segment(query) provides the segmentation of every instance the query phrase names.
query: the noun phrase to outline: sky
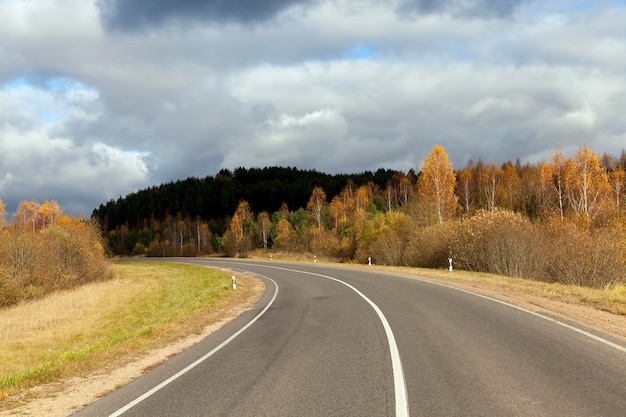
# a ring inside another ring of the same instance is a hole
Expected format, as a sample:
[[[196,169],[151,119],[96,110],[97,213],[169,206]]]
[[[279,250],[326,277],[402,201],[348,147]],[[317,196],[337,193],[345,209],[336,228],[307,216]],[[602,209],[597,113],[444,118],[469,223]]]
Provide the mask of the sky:
[[[213,176],[223,168],[285,166],[330,173],[355,173],[378,169],[415,170],[436,144],[444,147],[456,170],[464,167],[470,159],[499,164],[511,160],[529,164],[549,160],[557,147],[569,156],[582,146],[618,157],[626,145],[626,0],[483,0],[0,0],[0,197],[10,213],[21,200],[56,200],[66,213],[88,215],[100,204],[138,190],[183,178]]]

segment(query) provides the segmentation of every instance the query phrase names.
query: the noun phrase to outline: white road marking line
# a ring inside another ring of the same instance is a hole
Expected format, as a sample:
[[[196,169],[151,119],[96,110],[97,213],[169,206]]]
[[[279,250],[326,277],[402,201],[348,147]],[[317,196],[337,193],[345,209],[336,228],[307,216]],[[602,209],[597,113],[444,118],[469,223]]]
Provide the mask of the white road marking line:
[[[243,327],[212,350],[200,358],[177,373],[153,388],[115,412],[109,415],[109,417],[118,417],[154,394],[160,390],[185,374],[209,358],[224,347],[247,329],[259,319],[270,307],[276,299],[278,292],[278,284],[270,278],[256,274],[272,282],[275,287],[275,291],[273,297],[267,305],[262,311]]]
[[[546,315],[497,299],[468,290],[437,282],[428,280],[429,279],[416,278],[417,280],[428,283],[445,287],[469,294],[495,302],[530,314],[537,317],[561,326],[588,337],[613,348],[626,353],[626,347],[620,345],[586,331]]]
[[[371,306],[378,316],[384,328],[388,342],[392,365],[394,383],[395,399],[396,417],[409,417],[409,407],[406,386],[400,355],[394,335],[390,325],[384,314],[377,305],[355,287],[345,282],[333,277],[317,273],[261,264],[243,263],[237,262],[236,265],[245,265],[277,269],[292,272],[316,276],[332,280],[342,284],[353,290]]]

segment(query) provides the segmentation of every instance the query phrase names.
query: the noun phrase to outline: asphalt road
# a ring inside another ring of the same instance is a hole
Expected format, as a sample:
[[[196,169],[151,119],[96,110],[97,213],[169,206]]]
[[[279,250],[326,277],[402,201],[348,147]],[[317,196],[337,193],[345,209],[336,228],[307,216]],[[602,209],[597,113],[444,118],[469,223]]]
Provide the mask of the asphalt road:
[[[576,325],[535,314],[488,298],[433,283],[367,271],[269,262],[188,259],[184,262],[222,266],[255,273],[267,282],[267,290],[255,307],[193,347],[74,415],[79,416],[494,416],[626,416],[626,345],[620,341]]]

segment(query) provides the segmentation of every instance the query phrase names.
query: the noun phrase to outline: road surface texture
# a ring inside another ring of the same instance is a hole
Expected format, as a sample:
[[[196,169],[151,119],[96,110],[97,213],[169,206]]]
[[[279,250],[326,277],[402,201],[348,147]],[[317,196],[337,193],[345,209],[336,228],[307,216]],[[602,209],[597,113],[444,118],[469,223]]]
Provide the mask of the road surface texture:
[[[608,336],[482,296],[434,283],[375,272],[309,265],[283,264],[276,262],[180,259],[176,261],[250,271],[266,281],[267,290],[254,307],[198,344],[141,377],[75,414],[75,416],[325,416],[620,416],[626,415],[626,348],[623,343]]]

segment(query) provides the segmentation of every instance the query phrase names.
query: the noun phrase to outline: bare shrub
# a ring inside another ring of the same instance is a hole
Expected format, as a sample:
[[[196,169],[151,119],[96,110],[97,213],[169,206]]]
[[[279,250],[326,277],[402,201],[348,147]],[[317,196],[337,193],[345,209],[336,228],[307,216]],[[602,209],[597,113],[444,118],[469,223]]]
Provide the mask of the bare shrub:
[[[221,242],[222,249],[226,256],[233,257],[237,256],[237,240],[235,234],[229,230],[224,233]]]
[[[187,257],[194,257],[198,256],[198,251],[197,246],[193,243],[186,243],[183,245],[182,252],[182,256]]]
[[[541,267],[540,247],[538,245],[538,239],[533,226],[529,219],[513,212],[506,210],[497,209],[479,212],[474,216],[460,222],[452,247],[452,254],[457,266],[462,269],[526,278],[536,278]]]
[[[403,250],[406,245],[405,241],[395,233],[390,231],[377,237],[370,247],[371,250],[377,263],[380,263],[386,265],[397,266],[402,264]]]
[[[389,265],[400,265],[402,262],[403,254],[408,243],[411,229],[413,228],[414,222],[404,213],[391,211],[386,213],[379,213],[362,225],[357,235],[357,246],[354,260],[365,263],[370,257],[378,263]]]
[[[339,253],[340,240],[334,232],[326,230],[322,230],[322,231],[316,234],[311,244],[311,251],[316,254],[323,256],[338,257]]]
[[[416,228],[414,229],[404,255],[404,259],[406,264],[413,266],[428,268],[440,268],[448,266],[448,259],[451,254],[451,245],[459,226],[459,222],[455,221],[441,224],[436,224],[422,228]]]
[[[592,232],[588,229],[571,222],[548,219],[542,223],[542,233],[544,237],[547,261],[545,265],[544,279],[549,281],[600,288],[608,285],[625,281],[626,273],[626,258],[625,249],[626,235],[624,227],[616,224],[609,227],[596,229]]]
[[[16,226],[5,227],[0,232],[0,306],[7,306],[23,300],[41,297],[55,290],[70,288],[94,281],[100,281],[112,278],[113,274],[106,259],[99,229],[95,224],[62,216],[51,223],[35,229]]]

